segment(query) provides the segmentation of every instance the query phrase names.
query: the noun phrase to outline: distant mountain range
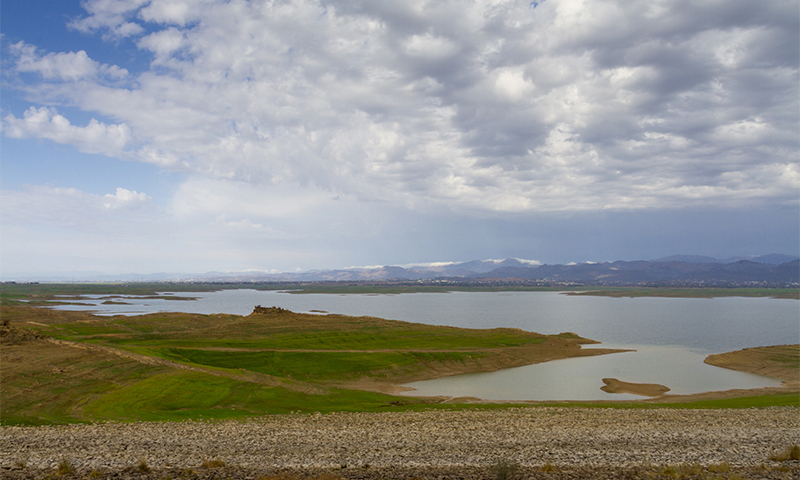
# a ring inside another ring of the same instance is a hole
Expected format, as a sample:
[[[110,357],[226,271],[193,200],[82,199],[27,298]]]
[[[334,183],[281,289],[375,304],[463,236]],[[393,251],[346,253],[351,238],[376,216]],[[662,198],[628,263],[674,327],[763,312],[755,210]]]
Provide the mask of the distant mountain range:
[[[319,270],[296,273],[238,272],[211,272],[196,275],[159,273],[147,275],[132,274],[108,276],[104,275],[83,276],[76,281],[163,281],[216,282],[355,282],[412,281],[479,284],[494,283],[613,285],[688,285],[727,286],[796,286],[800,281],[800,257],[770,253],[762,256],[721,259],[706,256],[678,255],[647,261],[592,262],[549,265],[534,261],[513,258],[452,263],[414,264],[402,266],[358,267],[335,270]],[[43,278],[39,281],[72,281],[66,278]]]
[[[744,257],[733,257],[725,259],[717,259],[713,257],[692,255],[675,255],[652,260],[654,262],[669,262],[673,261],[689,263],[719,263],[726,264],[735,263],[744,260],[760,263],[778,265],[798,259],[798,257],[794,256],[779,254],[769,254],[767,255]]]

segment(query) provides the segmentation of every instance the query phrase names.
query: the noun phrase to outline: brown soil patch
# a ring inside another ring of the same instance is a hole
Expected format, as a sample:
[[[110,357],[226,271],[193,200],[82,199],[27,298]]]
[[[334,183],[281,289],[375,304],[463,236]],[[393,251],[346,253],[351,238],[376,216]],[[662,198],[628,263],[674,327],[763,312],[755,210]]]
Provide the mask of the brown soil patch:
[[[608,393],[626,393],[643,396],[654,397],[665,394],[666,392],[670,391],[670,388],[659,384],[651,384],[624,382],[614,378],[605,378],[601,380],[606,384],[600,389]]]

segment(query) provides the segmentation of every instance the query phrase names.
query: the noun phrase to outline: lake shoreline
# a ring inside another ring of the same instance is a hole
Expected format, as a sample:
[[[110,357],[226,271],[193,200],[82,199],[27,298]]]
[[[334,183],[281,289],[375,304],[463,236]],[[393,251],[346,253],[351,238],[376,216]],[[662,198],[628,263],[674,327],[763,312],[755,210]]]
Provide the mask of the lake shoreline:
[[[601,390],[611,393],[628,393],[648,398],[629,400],[564,400],[560,401],[544,400],[488,400],[470,396],[455,397],[446,395],[427,397],[446,403],[469,403],[546,405],[557,403],[607,404],[622,403],[684,403],[707,400],[720,400],[763,395],[800,393],[800,363],[795,359],[800,358],[800,344],[749,348],[721,354],[710,355],[705,359],[707,364],[738,371],[757,374],[783,381],[780,386],[745,389],[735,389],[701,392],[689,394],[670,394],[667,386],[657,384],[625,382],[615,378],[605,378],[601,380],[606,384]],[[408,387],[402,387],[394,393],[408,392]]]

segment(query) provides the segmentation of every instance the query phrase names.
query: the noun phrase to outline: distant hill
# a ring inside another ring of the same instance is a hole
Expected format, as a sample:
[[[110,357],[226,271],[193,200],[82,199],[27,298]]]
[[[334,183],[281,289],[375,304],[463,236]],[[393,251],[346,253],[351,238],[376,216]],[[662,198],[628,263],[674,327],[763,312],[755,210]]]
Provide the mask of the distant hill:
[[[535,268],[499,268],[485,274],[475,275],[474,278],[506,280],[513,278],[532,280],[545,280],[594,284],[616,285],[659,284],[760,285],[786,285],[800,282],[800,259],[778,265],[742,260],[737,262],[726,264],[717,262],[711,263],[684,262],[680,261],[652,262],[643,261],[625,262],[588,263],[573,265],[545,265]]]
[[[795,256],[784,255],[780,254],[769,254],[752,258],[751,261],[776,265],[779,265],[791,262],[799,258]]]
[[[736,259],[734,258],[721,260],[713,257],[692,255],[675,255],[649,261],[590,262],[575,264],[541,264],[535,261],[513,258],[498,260],[478,260],[456,263],[448,262],[399,266],[361,267],[333,270],[317,270],[295,273],[241,272],[209,272],[204,274],[94,275],[73,279],[79,281],[189,281],[214,282],[326,282],[349,281],[353,282],[388,281],[442,281],[476,283],[499,282],[504,283],[513,282],[554,284],[573,283],[593,285],[680,285],[749,286],[788,286],[800,283],[800,260],[796,256],[770,254]],[[24,281],[70,281],[70,278],[55,278],[18,279]]]
[[[203,281],[396,281],[406,280],[427,281],[441,280],[465,282],[512,282],[571,283],[609,285],[671,284],[676,285],[783,286],[800,283],[800,260],[786,255],[771,254],[730,262],[711,257],[682,255],[671,256],[651,261],[623,261],[592,263],[541,265],[537,262],[517,259],[471,261],[458,263],[439,263],[427,265],[391,266],[274,274],[218,274],[208,277],[200,276]],[[774,263],[789,258],[788,262]]]
[[[652,262],[668,262],[703,263],[722,263],[726,264],[735,263],[744,260],[759,263],[778,265],[790,262],[797,259],[797,256],[793,256],[774,253],[760,256],[740,257],[732,257],[724,259],[718,259],[710,256],[688,255],[675,255],[652,260]]]
[[[651,262],[674,262],[697,263],[725,263],[713,257],[694,255],[674,255],[654,260]]]

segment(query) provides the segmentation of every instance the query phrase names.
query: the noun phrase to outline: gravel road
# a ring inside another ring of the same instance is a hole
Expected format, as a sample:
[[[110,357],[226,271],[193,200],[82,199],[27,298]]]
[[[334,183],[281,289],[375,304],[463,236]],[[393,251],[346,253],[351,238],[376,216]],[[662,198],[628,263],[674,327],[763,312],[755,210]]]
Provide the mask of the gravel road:
[[[32,427],[3,427],[0,431],[0,472],[7,478],[34,478],[52,470],[65,459],[79,472],[101,471],[110,476],[125,473],[132,479],[133,468],[143,460],[155,471],[165,472],[199,467],[203,461],[222,460],[226,477],[254,478],[284,469],[296,472],[329,471],[346,478],[427,477],[423,472],[435,472],[435,478],[443,477],[480,478],[500,463],[517,466],[520,472],[540,471],[543,465],[553,465],[558,472],[573,472],[576,477],[560,477],[557,472],[545,478],[581,478],[581,471],[638,471],[639,467],[698,464],[704,466],[726,463],[745,472],[745,478],[800,478],[799,462],[770,462],[770,455],[800,442],[800,415],[797,408],[717,410],[663,409],[592,409],[544,407],[488,411],[381,413],[296,414],[262,417],[244,422],[118,423]],[[759,477],[746,474],[759,468]]]

